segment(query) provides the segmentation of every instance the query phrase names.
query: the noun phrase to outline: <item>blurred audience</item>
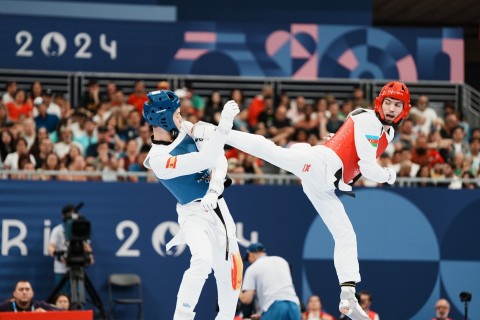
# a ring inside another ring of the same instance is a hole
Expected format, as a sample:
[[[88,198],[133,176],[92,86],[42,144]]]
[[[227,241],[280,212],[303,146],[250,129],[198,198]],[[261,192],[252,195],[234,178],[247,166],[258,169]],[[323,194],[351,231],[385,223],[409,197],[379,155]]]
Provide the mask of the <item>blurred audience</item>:
[[[32,170],[63,170],[61,175],[48,178],[40,173],[41,179],[147,181],[154,180],[154,176],[119,178],[117,174],[145,171],[141,164],[142,150],[147,150],[152,142],[150,128],[144,124],[142,114],[143,104],[146,100],[146,83],[139,79],[128,94],[113,81],[102,81],[91,78],[79,106],[72,108],[64,94],[47,88],[38,80],[33,80],[27,94],[15,81],[7,81],[0,105],[0,168],[9,169],[35,168]],[[234,121],[234,129],[261,134],[279,146],[287,147],[295,143],[321,144],[324,138],[335,133],[351,111],[358,107],[371,108],[371,102],[367,101],[362,87],[355,87],[351,96],[341,101],[329,93],[313,100],[302,95],[292,96],[284,90],[276,97],[273,85],[267,84],[259,88],[260,94],[247,99],[243,90],[236,88],[223,97],[224,91],[214,90],[205,96],[200,96],[194,89],[190,80],[183,88],[171,89],[169,81],[161,80],[156,85],[156,90],[169,89],[178,92],[182,105],[181,112],[183,117],[191,122],[204,121],[215,123],[226,100],[233,99],[239,104],[241,111]],[[410,116],[396,129],[394,141],[378,161],[396,169],[398,177],[417,178],[452,179],[448,184],[417,180],[409,185],[458,188],[477,188],[480,166],[480,127],[470,127],[453,102],[448,101],[443,104],[443,114],[438,114],[430,105],[429,96],[421,94],[415,102]],[[278,168],[272,168],[254,157],[227,148],[230,173],[252,173],[260,176],[255,179],[234,179],[236,183],[265,184],[264,173],[279,173]],[[78,176],[74,179],[67,176],[71,170],[96,172],[99,176]],[[378,186],[361,179],[355,185]],[[58,161],[51,155],[53,143],[53,153],[59,157]],[[27,150],[22,149],[26,140]],[[106,142],[108,148],[103,150]]]

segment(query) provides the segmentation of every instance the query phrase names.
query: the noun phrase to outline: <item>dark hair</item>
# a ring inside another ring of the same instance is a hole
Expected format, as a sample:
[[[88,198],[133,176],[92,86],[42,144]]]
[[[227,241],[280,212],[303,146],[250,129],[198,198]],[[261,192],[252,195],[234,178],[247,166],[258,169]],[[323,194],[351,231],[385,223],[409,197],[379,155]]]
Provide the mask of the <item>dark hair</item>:
[[[359,297],[360,295],[364,295],[368,296],[368,298],[370,302],[373,301],[373,297],[371,293],[370,292],[366,290],[363,290],[361,291],[358,292]]]
[[[71,307],[70,308],[71,302],[70,295],[68,293],[62,292],[58,292],[60,293],[57,293],[54,297],[52,301],[52,302],[55,306],[57,301],[61,296],[65,296],[67,299],[69,303],[69,310]]]

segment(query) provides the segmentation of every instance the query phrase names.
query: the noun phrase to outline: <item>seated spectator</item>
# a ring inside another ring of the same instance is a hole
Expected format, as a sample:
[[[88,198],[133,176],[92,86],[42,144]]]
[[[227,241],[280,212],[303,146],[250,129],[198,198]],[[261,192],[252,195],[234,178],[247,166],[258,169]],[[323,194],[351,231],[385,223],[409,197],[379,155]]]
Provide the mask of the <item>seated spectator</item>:
[[[417,101],[410,111],[412,115],[418,116],[422,118],[421,132],[425,135],[429,134],[433,125],[434,125],[437,119],[437,115],[436,110],[429,106],[429,99],[427,95],[423,94],[419,96]]]
[[[362,87],[358,86],[356,86],[353,91],[352,99],[352,103],[354,107],[355,108],[359,107],[364,108],[369,108],[370,103],[369,102],[369,101],[365,99],[365,93]]]
[[[136,139],[132,139],[128,141],[127,140],[125,151],[120,155],[119,162],[119,167],[124,169],[125,171],[129,171],[129,169],[132,164],[136,164],[137,160],[138,152],[138,142]]]
[[[438,130],[434,130],[429,134],[428,138],[429,142],[428,144],[428,148],[433,148],[437,150],[443,160],[443,161],[447,162],[450,161],[450,151],[452,147],[453,141],[454,140],[450,139],[443,138]]]
[[[143,164],[143,163],[147,156],[151,147],[150,145],[146,144],[144,144],[140,149],[136,157],[135,162],[131,163],[128,167],[128,172],[148,172],[148,170]],[[132,175],[128,177],[128,180],[132,182],[144,182],[148,180],[148,177],[140,177]],[[122,169],[119,164],[119,170],[121,173]]]
[[[47,155],[41,167],[42,172],[43,171],[57,171],[61,169],[61,161],[57,154],[53,152],[52,152],[48,154]],[[48,174],[42,176],[42,180],[57,180],[57,176]]]
[[[372,310],[371,309],[372,301],[373,301],[371,293],[365,290],[361,290],[363,291],[358,292],[359,299],[359,303],[362,308],[367,314],[371,320],[380,320],[378,313]]]
[[[122,131],[116,132],[112,132],[110,133],[112,140],[111,142],[116,142],[114,143],[118,144],[122,141],[116,141],[122,139],[124,142],[128,140],[137,138],[139,135],[139,131],[142,124],[143,118],[142,113],[135,110],[130,111],[128,115],[127,121],[125,126]],[[107,122],[107,127],[111,127]],[[118,137],[116,137],[117,135],[118,133]],[[183,104],[182,107],[183,109]]]
[[[248,108],[248,124],[251,129],[257,127],[258,118],[259,114],[265,109],[264,98],[274,98],[274,93],[273,86],[269,85],[264,85],[261,93],[253,98]]]
[[[448,317],[450,310],[450,303],[445,299],[440,299],[436,302],[435,307],[435,317],[431,320],[452,320],[452,319]]]
[[[397,173],[398,175],[402,170],[402,174],[399,176],[406,177],[415,177],[420,167],[420,165],[416,163],[412,162],[413,155],[411,149],[404,147],[403,147],[400,152],[399,156],[398,163],[394,164],[391,166]]]
[[[139,80],[135,82],[133,92],[129,95],[127,99],[127,103],[133,106],[137,111],[141,113],[143,111],[143,107],[144,103],[148,100],[146,93],[145,84],[143,80]]]
[[[100,93],[100,86],[97,80],[95,79],[90,79],[88,86],[87,91],[83,93],[81,104],[81,108],[85,110],[91,114],[95,114],[96,113],[101,102]]]
[[[232,158],[228,158],[228,165],[227,174],[233,174],[233,176],[231,176],[232,180],[232,184],[240,185],[244,185],[245,184],[245,180],[240,178],[236,178],[234,174],[244,174],[245,172],[244,168],[241,165],[236,157],[230,157]]]
[[[13,101],[15,92],[17,91],[17,82],[15,81],[7,81],[5,84],[5,92],[2,96],[2,98],[1,100],[5,106],[8,102],[9,102]]]
[[[34,296],[34,292],[31,285],[29,281],[25,280],[21,280],[16,283],[13,293],[13,298],[4,302],[0,304],[0,312],[37,312],[56,311],[60,311],[60,309],[47,303],[43,301],[37,301],[33,300]]]
[[[146,146],[150,148],[151,146],[151,135],[149,126],[148,125],[143,125],[139,130],[139,138],[138,136],[135,140],[137,141],[137,153],[141,151],[139,150],[146,145]],[[125,145],[125,149],[126,151],[126,147]]]
[[[40,128],[45,127],[49,133],[54,132],[59,122],[59,119],[57,115],[47,113],[47,106],[43,98],[41,97],[37,97],[34,101],[34,105],[36,108],[38,114],[34,119],[37,127]]]
[[[311,295],[313,296],[310,296],[307,302],[307,308],[306,312],[302,315],[302,320],[336,320],[333,316],[326,312],[322,311],[322,306],[321,302],[320,297],[316,295]]]
[[[36,161],[34,156],[29,153],[26,139],[21,137],[16,141],[15,148],[16,151],[8,154],[3,164],[4,168],[7,168],[13,170],[18,170],[19,168],[19,159],[21,155],[28,155],[30,159],[30,163],[31,162],[35,165],[36,165]]]
[[[444,177],[442,178],[447,179],[449,179],[449,181],[443,182],[439,182],[436,186],[442,187],[446,187],[449,189],[453,189],[458,190],[456,189],[461,189],[462,185],[462,183],[460,179],[456,174],[455,176],[455,172],[450,163],[445,163],[443,166]]]
[[[79,155],[82,155],[82,151],[80,147],[76,145],[71,145],[69,150],[62,160],[62,163],[63,167],[69,168],[72,163],[73,163],[75,158]]]
[[[450,139],[452,138],[453,130],[460,124],[459,115],[455,112],[456,113],[452,113],[445,116],[445,120],[442,126],[441,125],[440,133],[443,139]]]
[[[49,135],[46,129],[47,128],[42,127],[37,130],[34,141],[29,151],[37,159],[38,156],[40,152],[40,145],[43,140],[49,140]],[[37,165],[38,167],[38,163],[37,161]]]
[[[63,159],[68,153],[72,145],[75,145],[79,147],[83,155],[83,150],[81,144],[73,140],[73,134],[72,129],[68,126],[62,126],[60,130],[60,141],[54,144],[54,148],[53,150],[59,157],[59,158],[63,160]]]
[[[78,134],[74,134],[74,141],[80,144],[81,145],[83,150],[88,150],[89,146],[97,142],[97,127],[94,121],[90,118],[86,118],[83,126],[83,130],[78,132]]]
[[[466,181],[462,181],[462,189],[477,189],[478,187],[474,182]],[[476,176],[472,173],[467,171],[468,172],[464,172],[461,177],[463,179],[461,180],[470,179],[474,179],[475,177]]]
[[[417,138],[416,134],[413,130],[414,124],[413,120],[410,118],[408,118],[403,120],[395,134],[393,141],[395,143],[400,143],[403,149],[404,148],[412,149],[414,145]]]
[[[318,134],[319,120],[316,112],[312,104],[307,104],[302,114],[303,114],[303,118],[295,123],[294,122],[294,127],[297,128],[303,128],[309,131],[309,132],[313,132]]]
[[[97,130],[97,141],[94,143],[90,144],[85,153],[86,157],[92,157],[94,158],[98,156],[98,151],[97,151],[99,144],[106,143],[109,150],[113,152],[115,149],[115,144],[110,142],[112,139],[110,133],[109,128],[105,126],[100,126]]]
[[[452,147],[450,151],[450,157],[453,158],[455,154],[459,153],[466,154],[469,150],[469,146],[468,142],[465,141],[466,133],[463,127],[459,126],[458,126],[452,130]]]
[[[5,105],[0,101],[0,128],[4,128],[9,127],[12,123],[8,115],[8,111]]]
[[[224,100],[221,95],[222,94],[218,91],[212,91],[212,92],[207,101],[205,108],[202,112],[204,113],[201,117],[199,114],[199,118],[206,122],[212,123],[216,125],[218,124],[220,118],[220,114],[222,110],[224,104]]]
[[[345,121],[349,113],[353,111],[354,109],[354,105],[352,100],[345,100],[341,106],[340,112],[338,114],[338,119],[342,120],[340,121]]]
[[[20,170],[24,171],[15,177],[11,177],[14,178],[18,180],[40,180],[41,178],[40,174],[35,173],[35,164],[31,163],[27,155],[22,155],[20,159],[19,160],[19,170]]]
[[[6,104],[8,112],[9,119],[14,122],[18,122],[21,119],[32,116],[33,108],[26,100],[25,90],[18,90],[14,96],[14,100]]]
[[[53,300],[53,304],[58,308],[65,310],[70,310],[70,297],[67,293],[63,293],[61,292],[56,295]]]
[[[240,109],[240,113],[235,117],[234,122],[234,129],[246,132],[248,132],[249,128],[248,127],[248,108],[246,105],[244,93],[241,89],[235,88],[230,92],[230,96],[228,100],[234,100],[238,105]]]
[[[338,102],[333,102],[328,105],[328,109],[330,112],[330,116],[326,124],[326,128],[329,133],[336,133],[338,129],[342,126],[344,122],[339,116],[340,108]]]
[[[469,147],[469,151],[466,156],[471,158],[472,160],[471,168],[476,172],[480,169],[480,138],[473,138],[473,136],[470,140]]]
[[[416,177],[419,178],[426,178],[430,179],[431,177],[430,173],[430,169],[428,165],[422,165],[418,171]],[[431,187],[435,186],[433,183],[425,181],[417,181],[415,185],[419,187]]]
[[[31,105],[35,104],[34,103],[34,101],[37,97],[41,97],[43,92],[43,86],[41,82],[42,81],[36,80],[31,85],[30,90],[28,93],[27,102]],[[34,116],[36,116],[35,112],[34,111]]]
[[[116,82],[112,80],[110,80],[107,84],[105,88],[105,94],[101,96],[102,103],[103,102],[111,103],[113,101],[114,97],[115,94],[118,89]]]
[[[1,161],[4,162],[6,158],[9,153],[15,152],[15,139],[13,133],[8,130],[4,130],[1,132],[0,143],[0,153]]]

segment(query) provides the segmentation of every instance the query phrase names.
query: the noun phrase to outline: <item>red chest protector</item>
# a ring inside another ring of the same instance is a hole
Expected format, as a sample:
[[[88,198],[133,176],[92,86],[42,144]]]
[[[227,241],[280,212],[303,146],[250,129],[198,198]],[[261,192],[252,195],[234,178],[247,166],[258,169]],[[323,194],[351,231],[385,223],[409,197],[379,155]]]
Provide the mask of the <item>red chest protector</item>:
[[[343,164],[343,181],[348,184],[360,174],[361,174],[358,163],[359,159],[355,145],[354,130],[354,122],[351,117],[348,117],[345,122],[330,140],[324,143],[325,146],[333,150],[340,158]],[[388,145],[388,140],[384,131],[379,139],[376,154],[377,160],[385,150]]]

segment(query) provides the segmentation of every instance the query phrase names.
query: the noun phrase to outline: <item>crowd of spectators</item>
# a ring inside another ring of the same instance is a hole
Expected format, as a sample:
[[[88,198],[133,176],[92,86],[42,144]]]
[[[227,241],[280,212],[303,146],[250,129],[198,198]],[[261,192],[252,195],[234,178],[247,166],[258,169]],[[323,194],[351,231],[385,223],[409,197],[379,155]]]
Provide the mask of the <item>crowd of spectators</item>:
[[[112,80],[102,89],[97,80],[92,79],[78,106],[72,106],[62,94],[56,93],[36,80],[28,91],[18,87],[15,81],[7,82],[0,103],[0,169],[21,170],[14,173],[0,172],[0,179],[13,179],[85,181],[156,181],[155,177],[144,168],[143,161],[150,148],[150,128],[144,123],[142,115],[143,102],[147,101],[145,83],[139,79],[132,88],[121,88]],[[285,94],[276,95],[273,87],[265,85],[253,99],[246,99],[241,89],[233,89],[228,96],[224,96],[218,91],[212,91],[209,96],[199,96],[191,86],[171,89],[167,81],[159,81],[157,88],[174,90],[181,99],[183,118],[193,123],[204,121],[217,124],[224,103],[232,98],[239,104],[241,111],[234,123],[234,129],[260,134],[281,146],[288,147],[295,143],[321,144],[323,138],[337,131],[350,111],[360,107],[373,109],[373,101],[366,100],[362,88],[354,88],[350,99],[340,100],[327,93],[321,98],[313,101],[301,96],[292,97]],[[480,156],[480,128],[473,128],[464,120],[454,104],[447,102],[440,108],[430,106],[428,95],[420,95],[416,101],[412,101],[411,115],[397,128],[394,140],[379,160],[382,165],[395,168],[399,177],[434,178],[430,179],[417,179],[416,186],[448,187],[452,189],[469,188],[478,188],[477,184],[462,178],[475,179],[479,178]],[[280,173],[280,170],[261,160],[227,146],[226,151],[230,173],[255,173],[255,179],[234,179],[237,184],[262,184],[266,181],[261,177],[266,173]],[[355,184],[365,186],[376,186],[368,181],[360,179]],[[59,173],[52,175],[51,170]]]

